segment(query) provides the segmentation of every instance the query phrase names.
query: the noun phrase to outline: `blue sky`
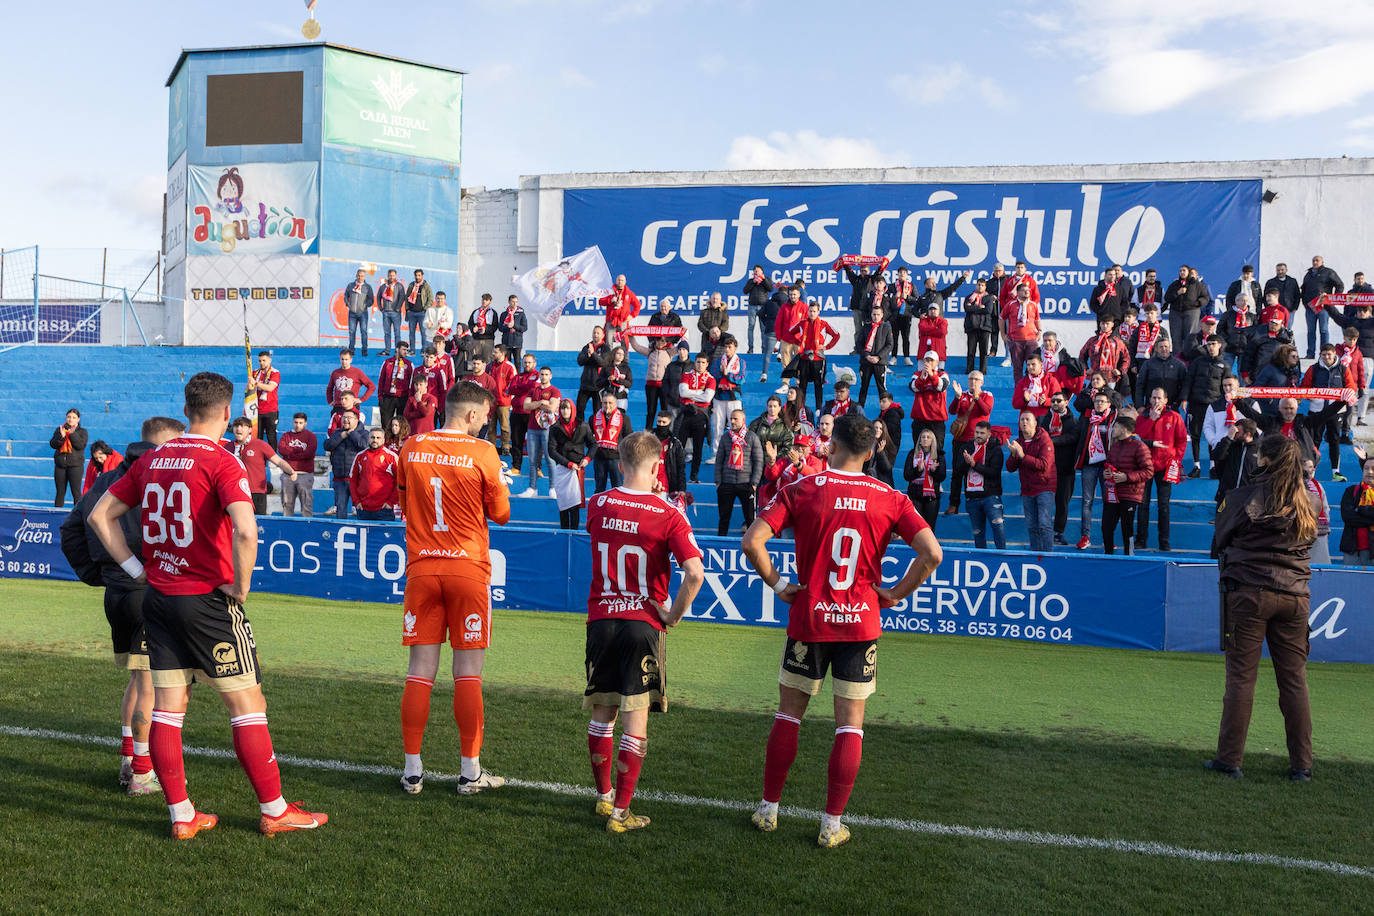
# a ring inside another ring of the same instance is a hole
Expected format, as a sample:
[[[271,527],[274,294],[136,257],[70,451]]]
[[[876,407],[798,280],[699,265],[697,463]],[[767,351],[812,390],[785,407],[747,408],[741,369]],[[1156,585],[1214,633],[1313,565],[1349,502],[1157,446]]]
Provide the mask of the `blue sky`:
[[[1374,155],[1374,70],[1368,63],[1374,4],[1364,0],[1040,0],[943,4],[691,0],[471,0],[467,2],[319,0],[323,40],[466,69],[463,185],[512,188],[520,174],[571,171],[1078,163]],[[165,172],[166,78],[182,48],[295,42],[307,13],[301,0],[241,0],[233,4],[129,2],[123,5],[79,1],[24,5],[6,12],[7,42],[7,138],[0,150],[0,244],[157,249]]]

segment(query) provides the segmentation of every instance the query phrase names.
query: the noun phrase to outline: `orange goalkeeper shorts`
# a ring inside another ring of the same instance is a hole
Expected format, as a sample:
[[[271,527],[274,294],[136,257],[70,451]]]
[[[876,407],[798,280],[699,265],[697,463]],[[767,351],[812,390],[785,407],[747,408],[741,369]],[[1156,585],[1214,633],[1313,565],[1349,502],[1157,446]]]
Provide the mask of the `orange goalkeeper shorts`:
[[[490,592],[488,585],[483,581],[449,574],[411,576],[407,578],[404,596],[403,646],[442,644],[447,636],[455,649],[486,649],[490,643],[491,617]]]

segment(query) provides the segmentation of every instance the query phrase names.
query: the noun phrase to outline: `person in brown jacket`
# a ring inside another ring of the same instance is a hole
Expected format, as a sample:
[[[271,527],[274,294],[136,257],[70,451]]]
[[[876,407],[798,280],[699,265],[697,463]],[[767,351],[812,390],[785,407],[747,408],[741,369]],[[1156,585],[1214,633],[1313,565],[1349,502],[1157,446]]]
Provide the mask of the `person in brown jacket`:
[[[1135,420],[1133,416],[1118,415],[1111,429],[1109,446],[1103,474],[1106,487],[1102,521],[1104,551],[1108,556],[1114,553],[1114,530],[1119,525],[1121,529],[1124,555],[1133,555],[1135,512],[1143,498],[1145,482],[1153,476],[1153,465],[1149,449],[1135,433]]]
[[[1289,780],[1310,781],[1312,764],[1311,717],[1305,666],[1309,651],[1310,551],[1317,535],[1317,520],[1302,474],[1302,456],[1298,444],[1280,435],[1270,435],[1261,440],[1256,478],[1228,492],[1219,508],[1211,550],[1219,565],[1222,634],[1226,679],[1216,757],[1204,763],[1204,768],[1239,780],[1262,646],[1267,641],[1275,673],[1289,756]]]

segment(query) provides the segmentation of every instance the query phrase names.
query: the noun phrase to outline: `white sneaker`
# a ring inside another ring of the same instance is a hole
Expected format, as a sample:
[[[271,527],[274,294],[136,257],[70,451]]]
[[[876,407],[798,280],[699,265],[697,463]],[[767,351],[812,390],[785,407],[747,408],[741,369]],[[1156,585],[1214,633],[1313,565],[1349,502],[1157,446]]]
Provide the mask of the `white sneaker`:
[[[132,757],[121,757],[121,764],[118,776],[118,785],[122,788],[127,788],[131,781],[133,775],[132,770]]]
[[[1005,367],[1011,367],[1011,361],[1009,355],[1008,357],[1004,358],[1001,365]]]
[[[155,772],[151,771],[144,774],[132,774],[126,791],[130,798],[162,793],[162,788]]]
[[[457,787],[458,794],[473,795],[490,788],[499,788],[505,785],[505,778],[494,775],[483,769],[475,779],[470,779],[460,776]]]
[[[712,465],[716,462],[714,456],[704,459],[702,463],[705,465]]]
[[[766,373],[760,375],[758,381],[761,383],[767,382],[768,378]]]
[[[775,393],[781,395],[785,395],[789,389],[789,387],[784,381],[784,384],[775,390]]]
[[[537,487],[530,486],[516,495],[519,498],[530,498],[538,496]]]
[[[402,776],[400,782],[403,789],[407,794],[416,795],[420,794],[423,788],[423,774],[409,776]]]
[[[904,358],[904,362],[906,366],[913,366],[914,364],[912,358],[908,356]]]

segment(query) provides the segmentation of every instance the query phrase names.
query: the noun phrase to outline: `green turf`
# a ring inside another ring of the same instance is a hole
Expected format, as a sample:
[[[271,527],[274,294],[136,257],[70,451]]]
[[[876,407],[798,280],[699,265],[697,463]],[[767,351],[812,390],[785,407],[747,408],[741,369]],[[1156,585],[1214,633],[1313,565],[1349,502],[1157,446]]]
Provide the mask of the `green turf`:
[[[136,907],[152,912],[178,909],[169,888],[182,887],[201,909],[434,910],[868,912],[925,911],[1272,911],[1282,905],[1346,913],[1374,907],[1374,879],[922,835],[859,827],[849,848],[814,850],[815,823],[784,817],[777,835],[758,836],[741,814],[650,801],[635,805],[656,822],[641,835],[609,837],[584,800],[521,788],[460,800],[449,785],[433,784],[418,798],[403,797],[393,779],[284,766],[286,793],[329,812],[333,821],[317,835],[258,838],[251,791],[234,761],[187,758],[192,798],[223,817],[222,827],[186,846],[169,843],[161,799],[127,799],[114,792],[112,748],[0,735],[0,909],[17,911]],[[1221,781],[1198,769],[1214,741],[1222,674],[1219,659],[893,634],[880,644],[879,695],[871,701],[863,765],[849,810],[856,814],[1161,842],[1218,851],[1252,851],[1374,866],[1374,832],[1368,814],[1374,771],[1368,704],[1374,670],[1357,666],[1312,666],[1317,778],[1309,785],[1289,784],[1272,684],[1263,668],[1244,782]],[[399,763],[397,709],[404,664],[397,609],[254,594],[248,605],[262,653],[274,742],[280,754],[388,765]],[[670,634],[671,714],[653,717],[642,788],[741,801],[757,798],[781,632],[688,622]],[[109,736],[122,678],[109,662],[97,591],[75,584],[0,580],[0,723]],[[579,708],[582,620],[570,615],[501,613],[486,673],[488,728],[483,761],[499,774],[586,784],[585,716]],[[784,803],[820,808],[831,729],[824,696],[809,714]],[[435,693],[425,762],[447,772],[456,769],[457,740],[443,683]],[[219,702],[202,689],[186,721],[187,744],[227,748],[229,730]],[[616,881],[608,864],[627,848],[630,881]]]

